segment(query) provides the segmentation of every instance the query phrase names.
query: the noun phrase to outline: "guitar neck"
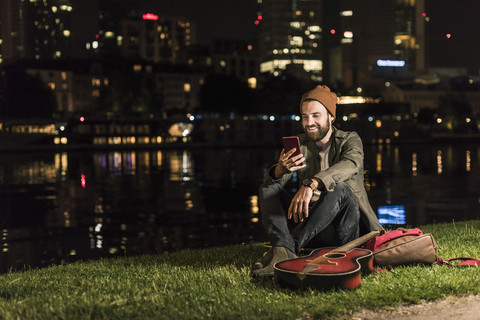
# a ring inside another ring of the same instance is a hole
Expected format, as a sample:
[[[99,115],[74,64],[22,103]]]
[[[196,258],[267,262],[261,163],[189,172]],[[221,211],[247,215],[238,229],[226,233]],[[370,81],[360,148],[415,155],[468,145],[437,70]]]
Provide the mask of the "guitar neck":
[[[335,249],[330,252],[345,252],[359,246],[367,241],[380,234],[380,231],[372,231],[360,237]]]

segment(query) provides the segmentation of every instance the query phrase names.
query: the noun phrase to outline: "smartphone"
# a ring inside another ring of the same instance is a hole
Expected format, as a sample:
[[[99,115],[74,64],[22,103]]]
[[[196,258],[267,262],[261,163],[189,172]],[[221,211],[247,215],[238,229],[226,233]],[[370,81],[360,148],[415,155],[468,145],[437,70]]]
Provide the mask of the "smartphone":
[[[290,158],[299,154],[301,154],[300,144],[299,139],[297,136],[291,136],[287,137],[282,137],[282,142],[285,153],[294,148],[297,150],[290,156]]]

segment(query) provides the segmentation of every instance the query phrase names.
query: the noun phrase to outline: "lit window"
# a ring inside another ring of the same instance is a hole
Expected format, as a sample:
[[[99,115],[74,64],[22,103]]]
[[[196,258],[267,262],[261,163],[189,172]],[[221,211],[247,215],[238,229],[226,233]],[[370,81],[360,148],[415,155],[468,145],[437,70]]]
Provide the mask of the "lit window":
[[[71,33],[69,30],[65,30],[64,29],[63,34],[65,37],[70,37]]]
[[[349,16],[353,16],[353,11],[351,10],[344,10],[346,11],[341,11],[340,14],[340,16],[345,16],[343,17]]]
[[[252,77],[248,79],[248,86],[253,89],[255,89],[257,86],[257,79],[254,77]]]
[[[184,83],[184,90],[185,92],[189,92],[191,91],[191,87],[190,83]]]
[[[292,28],[299,29],[301,28],[300,22],[296,21],[292,21],[291,23],[290,21],[290,25]]]
[[[349,31],[345,31],[344,33],[344,37],[349,39],[353,38],[353,32]]]
[[[294,36],[291,41],[290,44],[293,46],[299,46],[299,47],[303,46],[303,38],[299,36]]]

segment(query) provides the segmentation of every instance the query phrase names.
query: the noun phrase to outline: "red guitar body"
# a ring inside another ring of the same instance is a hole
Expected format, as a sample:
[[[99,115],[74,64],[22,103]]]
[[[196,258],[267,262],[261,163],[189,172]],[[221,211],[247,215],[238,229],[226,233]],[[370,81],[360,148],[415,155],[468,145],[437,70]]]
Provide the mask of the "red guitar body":
[[[303,257],[279,262],[274,265],[274,279],[280,286],[296,288],[309,287],[325,290],[335,288],[348,289],[352,289],[356,288],[360,285],[362,273],[367,274],[373,272],[373,256],[372,251],[365,249],[360,249],[356,248],[343,252],[335,248],[321,248],[313,251],[310,255]]]

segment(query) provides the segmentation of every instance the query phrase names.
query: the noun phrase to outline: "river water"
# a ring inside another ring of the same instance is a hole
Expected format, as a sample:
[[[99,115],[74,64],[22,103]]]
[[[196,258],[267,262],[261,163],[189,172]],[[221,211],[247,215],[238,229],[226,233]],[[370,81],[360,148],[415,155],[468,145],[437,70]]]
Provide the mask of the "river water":
[[[166,252],[186,248],[196,248],[266,241],[259,216],[257,192],[259,184],[269,167],[275,162],[279,152],[278,148],[193,148],[123,151],[14,152],[0,153],[0,227],[1,233],[0,272],[21,269],[28,266],[39,267],[84,259]],[[440,145],[365,145],[366,185],[373,209],[401,208],[400,213],[409,227],[427,223],[480,218],[480,148],[477,144],[453,143]]]

